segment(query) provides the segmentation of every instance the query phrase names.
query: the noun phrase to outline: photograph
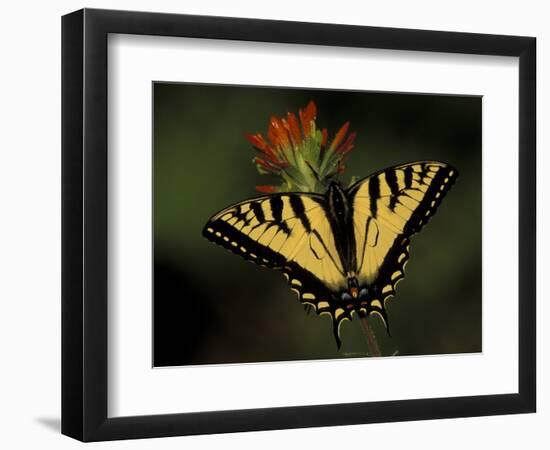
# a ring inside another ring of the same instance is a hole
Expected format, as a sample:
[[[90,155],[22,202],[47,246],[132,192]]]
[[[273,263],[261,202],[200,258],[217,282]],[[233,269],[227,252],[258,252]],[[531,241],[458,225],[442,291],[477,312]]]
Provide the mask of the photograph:
[[[482,96],[316,89],[288,87],[224,85],[156,81],[152,83],[153,168],[153,367],[162,367],[379,357],[482,353]]]

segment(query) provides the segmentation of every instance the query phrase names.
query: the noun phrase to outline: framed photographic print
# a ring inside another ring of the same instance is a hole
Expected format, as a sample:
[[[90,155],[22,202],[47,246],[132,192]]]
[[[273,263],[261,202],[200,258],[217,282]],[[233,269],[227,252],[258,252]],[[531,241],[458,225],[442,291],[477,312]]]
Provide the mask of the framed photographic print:
[[[86,9],[63,17],[63,333],[62,433],[87,441],[535,412],[535,38]]]

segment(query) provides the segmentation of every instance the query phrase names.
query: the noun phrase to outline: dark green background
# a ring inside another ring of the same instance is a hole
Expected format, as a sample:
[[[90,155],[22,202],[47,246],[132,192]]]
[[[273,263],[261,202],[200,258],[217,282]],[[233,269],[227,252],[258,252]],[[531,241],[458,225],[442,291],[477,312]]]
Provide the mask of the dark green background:
[[[231,204],[256,195],[255,184],[269,184],[269,178],[259,175],[251,161],[255,153],[243,134],[261,132],[265,136],[270,116],[295,112],[313,99],[318,106],[317,125],[329,129],[329,141],[344,122],[351,121],[350,129],[357,132],[355,149],[351,153],[343,179],[347,183],[351,175],[363,177],[376,170],[400,163],[425,159],[448,162],[458,168],[460,177],[428,225],[412,239],[405,279],[399,284],[396,296],[387,302],[392,337],[387,335],[378,317],[370,318],[384,354],[408,355],[477,352],[481,351],[481,97],[397,94],[362,92],[154,83],[154,366],[234,362],[248,362],[365,356],[366,342],[359,321],[345,322],[342,327],[343,348],[338,352],[333,337],[331,319],[306,313],[280,272],[258,267],[202,238],[201,229],[212,214]]]

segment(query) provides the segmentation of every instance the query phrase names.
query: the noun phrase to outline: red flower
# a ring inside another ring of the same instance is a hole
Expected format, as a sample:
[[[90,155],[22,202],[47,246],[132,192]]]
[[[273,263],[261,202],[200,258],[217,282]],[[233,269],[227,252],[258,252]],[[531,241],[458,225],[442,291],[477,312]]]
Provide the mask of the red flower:
[[[281,177],[283,182],[281,187],[268,185],[256,186],[261,193],[294,190],[316,191],[323,189],[331,178],[344,171],[343,160],[352,149],[356,133],[347,134],[350,122],[345,123],[336,134],[331,144],[327,148],[327,138],[328,134],[326,129],[318,130],[316,126],[317,108],[314,102],[310,101],[304,109],[300,109],[298,114],[299,120],[294,113],[288,112],[285,118],[270,117],[266,140],[261,133],[245,135],[247,139],[261,155],[252,159],[260,173],[275,175]]]
[[[311,100],[304,110],[305,111],[299,110],[299,114],[301,122],[304,135],[304,139],[312,135],[314,131],[314,123],[316,119],[317,110],[314,102]],[[312,121],[313,123],[313,129],[312,126]]]

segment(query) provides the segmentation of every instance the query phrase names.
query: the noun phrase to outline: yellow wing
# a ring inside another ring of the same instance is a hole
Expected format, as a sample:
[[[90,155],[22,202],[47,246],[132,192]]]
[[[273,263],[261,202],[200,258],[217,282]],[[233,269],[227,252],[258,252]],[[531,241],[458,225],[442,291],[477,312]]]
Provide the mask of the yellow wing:
[[[333,292],[338,292],[345,284],[345,275],[328,218],[326,214],[324,197],[316,194],[295,193],[269,195],[248,200],[229,207],[214,215],[204,227],[203,234],[206,238],[257,264],[271,268],[283,270],[293,290],[297,293],[302,303],[312,306],[318,314],[325,313],[333,314],[331,298]]]
[[[349,195],[353,198],[354,226],[357,257],[357,275],[360,284],[366,283],[371,286],[369,304],[378,306],[372,312],[380,312],[385,322],[385,300],[395,294],[395,286],[404,276],[404,267],[409,257],[408,250],[410,236],[419,231],[435,212],[458,175],[456,169],[444,163],[432,161],[421,161],[388,168],[359,181],[348,190]]]

